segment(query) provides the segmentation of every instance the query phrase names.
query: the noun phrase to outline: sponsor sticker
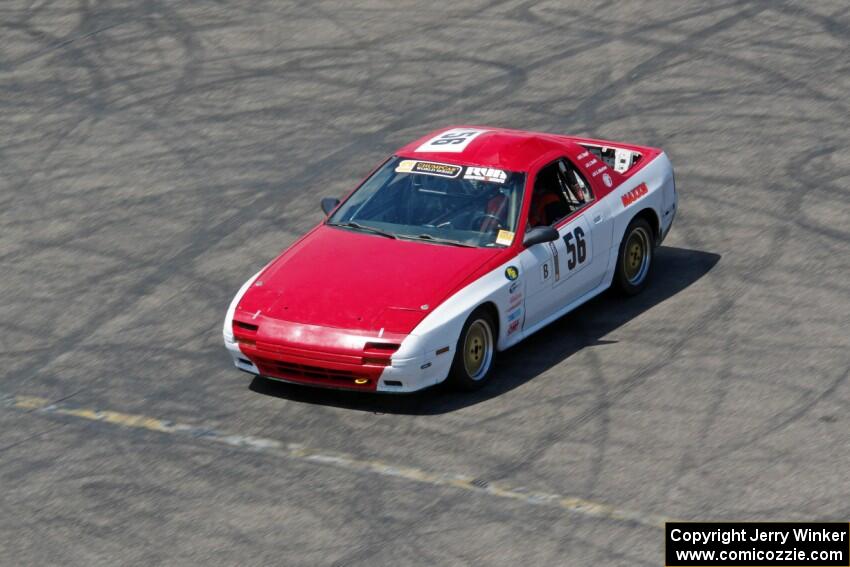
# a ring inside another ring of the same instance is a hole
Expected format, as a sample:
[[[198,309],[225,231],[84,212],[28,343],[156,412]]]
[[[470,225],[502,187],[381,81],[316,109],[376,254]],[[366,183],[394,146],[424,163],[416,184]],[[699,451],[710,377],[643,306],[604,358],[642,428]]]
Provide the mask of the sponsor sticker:
[[[455,178],[460,174],[462,167],[456,165],[422,161],[410,160],[402,160],[397,166],[395,171],[399,173],[414,173],[431,175],[449,178]]]
[[[622,203],[625,208],[644,196],[648,193],[648,188],[645,183],[641,183],[641,184],[624,194],[621,198]]]
[[[520,320],[513,320],[509,325],[507,329],[507,335],[511,335],[517,331],[519,330],[519,328]]]
[[[444,132],[432,138],[421,145],[414,151],[419,152],[441,152],[460,153],[477,137],[486,132],[486,130],[472,129],[456,128]]]
[[[507,178],[506,172],[502,170],[486,167],[473,167],[471,166],[466,168],[464,179],[500,183],[500,184],[505,182]]]
[[[523,313],[523,309],[522,308],[518,308],[507,315],[507,320],[510,322],[517,320],[521,317]]]
[[[496,244],[503,245],[509,245],[512,243],[515,233],[510,231],[504,230],[499,230],[497,234],[496,240]]]
[[[608,187],[612,187],[613,183],[611,176],[607,173],[602,174],[602,180],[604,184]]]
[[[400,173],[407,173],[411,172],[416,162],[415,160],[401,160],[394,171]]]
[[[554,243],[550,242],[549,244],[551,252],[552,252],[554,268],[555,276],[555,282],[559,281],[560,277],[559,261],[559,257],[557,248]]]
[[[515,282],[511,284],[509,288],[509,292],[510,294],[514,294],[518,288],[519,286],[519,282]]]
[[[505,271],[505,276],[508,280],[513,281],[517,279],[519,275],[519,269],[514,266],[508,266]]]
[[[513,309],[521,304],[523,299],[523,295],[520,293],[513,296],[512,295],[510,299],[509,308],[507,309]]]

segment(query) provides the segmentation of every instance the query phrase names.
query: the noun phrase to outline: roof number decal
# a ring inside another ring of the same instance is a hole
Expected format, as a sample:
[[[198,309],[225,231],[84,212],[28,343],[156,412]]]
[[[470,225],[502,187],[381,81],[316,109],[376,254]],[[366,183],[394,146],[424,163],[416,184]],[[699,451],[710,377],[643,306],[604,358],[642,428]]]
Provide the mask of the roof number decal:
[[[444,132],[432,138],[421,145],[414,151],[418,152],[441,152],[458,153],[463,152],[470,142],[487,130],[456,128]]]
[[[401,160],[394,170],[398,173],[415,173],[431,175],[450,178],[457,178],[463,168],[457,165],[411,160]]]

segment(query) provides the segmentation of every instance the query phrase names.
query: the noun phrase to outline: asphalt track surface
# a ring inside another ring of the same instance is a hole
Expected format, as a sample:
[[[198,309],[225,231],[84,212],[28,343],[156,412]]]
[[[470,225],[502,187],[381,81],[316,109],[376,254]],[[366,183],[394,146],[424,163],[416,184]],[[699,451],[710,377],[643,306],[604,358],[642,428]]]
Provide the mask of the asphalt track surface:
[[[6,1],[0,5],[0,377],[0,563],[7,565],[221,564],[348,565],[662,565],[663,519],[846,520],[850,517],[850,331],[850,191],[850,6],[845,2],[445,2],[336,2]],[[501,356],[493,385],[475,395],[436,390],[402,398],[350,395],[253,381],[232,367],[221,343],[221,320],[238,285],[320,219],[319,197],[342,195],[392,149],[440,125],[471,123],[596,136],[664,147],[675,164],[681,209],[646,293],[628,301],[606,294]]]

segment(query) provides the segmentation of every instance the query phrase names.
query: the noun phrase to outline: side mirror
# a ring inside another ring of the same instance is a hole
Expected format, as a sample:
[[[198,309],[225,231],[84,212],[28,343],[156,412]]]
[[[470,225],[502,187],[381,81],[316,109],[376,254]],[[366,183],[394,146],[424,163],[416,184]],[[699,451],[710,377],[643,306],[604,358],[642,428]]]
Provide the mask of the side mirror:
[[[556,241],[560,236],[557,230],[553,226],[538,226],[527,230],[523,239],[523,246],[528,247],[541,243]]]
[[[330,197],[326,197],[321,200],[321,207],[323,211],[327,216],[329,214],[339,205],[340,201],[339,199]]]

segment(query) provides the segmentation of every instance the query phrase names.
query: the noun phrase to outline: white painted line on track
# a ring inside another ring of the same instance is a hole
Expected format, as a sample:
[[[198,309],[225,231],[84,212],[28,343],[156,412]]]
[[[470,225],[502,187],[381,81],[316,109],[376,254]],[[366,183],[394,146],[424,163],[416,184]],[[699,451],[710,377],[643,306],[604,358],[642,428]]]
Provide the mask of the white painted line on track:
[[[65,402],[55,403],[43,398],[0,393],[0,407],[50,414],[98,422],[115,426],[139,429],[197,439],[272,455],[364,473],[397,478],[435,486],[451,487],[465,491],[523,502],[530,505],[556,507],[578,515],[627,522],[662,529],[668,518],[561,494],[536,491],[499,482],[487,482],[474,477],[443,472],[438,472],[387,463],[378,460],[364,459],[345,454],[313,449],[301,444],[266,438],[228,433],[209,427],[179,423],[148,416],[87,408],[77,407]]]

